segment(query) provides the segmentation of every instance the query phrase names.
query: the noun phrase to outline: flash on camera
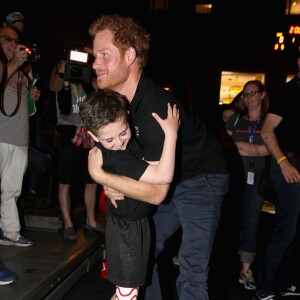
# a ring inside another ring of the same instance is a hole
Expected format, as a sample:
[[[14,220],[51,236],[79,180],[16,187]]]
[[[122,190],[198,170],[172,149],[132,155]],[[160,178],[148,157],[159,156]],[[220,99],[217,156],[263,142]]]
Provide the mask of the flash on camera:
[[[88,53],[77,51],[71,50],[70,53],[70,60],[75,61],[86,63],[88,60]]]

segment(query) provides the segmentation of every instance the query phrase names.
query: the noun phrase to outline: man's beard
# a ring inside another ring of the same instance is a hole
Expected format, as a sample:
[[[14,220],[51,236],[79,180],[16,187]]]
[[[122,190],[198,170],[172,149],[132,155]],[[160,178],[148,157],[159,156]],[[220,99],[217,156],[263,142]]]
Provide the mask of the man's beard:
[[[121,64],[113,70],[109,72],[105,73],[105,79],[101,77],[101,78],[98,83],[98,87],[102,89],[108,89],[116,91],[120,90],[120,89],[124,84],[128,77],[128,73],[126,69]]]

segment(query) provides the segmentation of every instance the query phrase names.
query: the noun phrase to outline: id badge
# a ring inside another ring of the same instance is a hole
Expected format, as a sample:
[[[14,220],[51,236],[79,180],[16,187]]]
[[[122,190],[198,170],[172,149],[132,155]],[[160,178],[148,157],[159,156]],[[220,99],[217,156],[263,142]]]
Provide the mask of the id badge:
[[[254,185],[255,179],[255,173],[253,171],[249,171],[247,174],[247,184],[252,185]]]

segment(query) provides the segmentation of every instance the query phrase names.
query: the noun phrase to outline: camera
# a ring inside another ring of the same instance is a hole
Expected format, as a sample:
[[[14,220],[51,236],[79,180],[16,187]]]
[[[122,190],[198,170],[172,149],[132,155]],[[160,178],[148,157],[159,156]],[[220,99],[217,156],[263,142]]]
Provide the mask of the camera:
[[[35,62],[39,60],[40,59],[40,55],[38,51],[38,45],[36,43],[32,42],[31,45],[31,51],[28,58],[30,62]]]
[[[66,61],[64,76],[64,80],[69,81],[80,83],[86,83],[86,84],[90,83],[92,70],[91,66],[88,62],[88,53],[79,51],[77,50],[70,50],[68,55],[67,62]]]
[[[37,45],[36,44],[32,44],[32,46],[31,50],[29,47],[19,49],[21,50],[25,50],[26,53],[28,58],[28,62],[35,62],[39,60],[40,58],[40,56],[37,49]]]

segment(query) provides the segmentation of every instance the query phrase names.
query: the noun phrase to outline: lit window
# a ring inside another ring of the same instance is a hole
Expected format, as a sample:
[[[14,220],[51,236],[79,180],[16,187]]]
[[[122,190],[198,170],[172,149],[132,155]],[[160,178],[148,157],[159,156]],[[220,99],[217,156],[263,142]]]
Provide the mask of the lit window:
[[[168,2],[168,0],[151,0],[150,3],[150,9],[153,11],[160,11],[167,10],[169,5]]]
[[[299,15],[300,13],[300,0],[287,0],[286,3],[286,10],[285,14],[288,15]]]
[[[196,4],[196,14],[211,14],[212,6],[212,4]]]

